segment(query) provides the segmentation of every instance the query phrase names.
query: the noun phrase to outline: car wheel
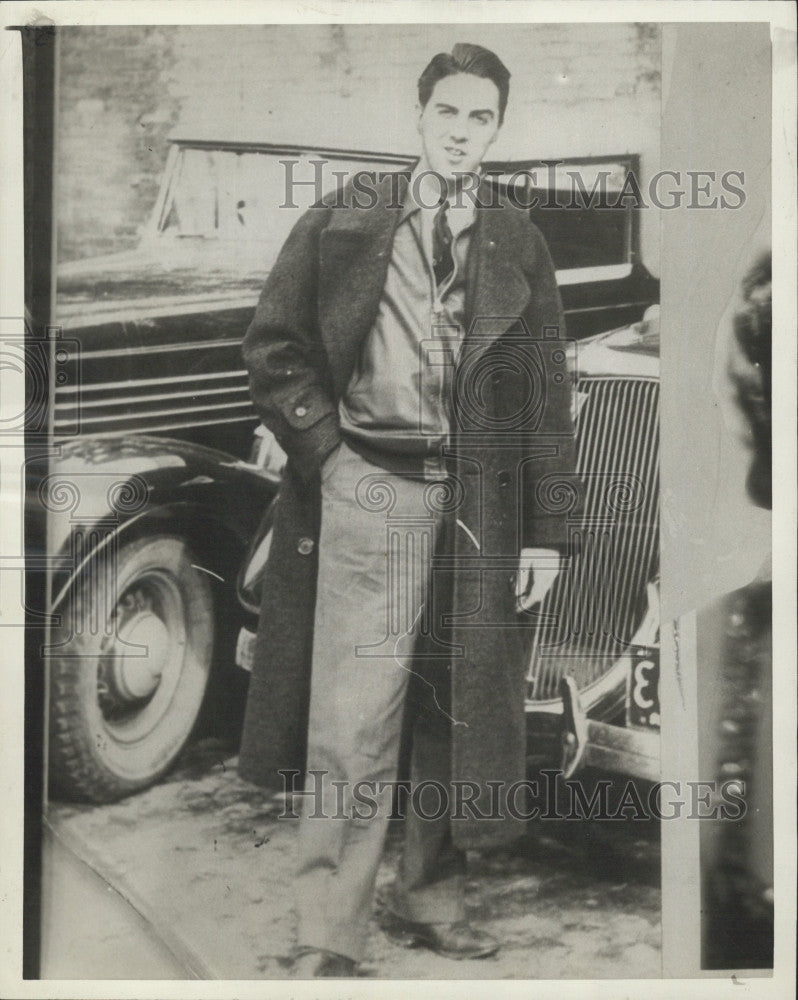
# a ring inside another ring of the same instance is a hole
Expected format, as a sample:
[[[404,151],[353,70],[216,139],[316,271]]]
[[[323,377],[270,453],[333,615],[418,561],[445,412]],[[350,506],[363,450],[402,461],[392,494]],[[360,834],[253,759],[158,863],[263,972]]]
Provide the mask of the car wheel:
[[[170,535],[150,536],[96,556],[88,566],[63,613],[61,629],[54,631],[50,652],[49,745],[49,772],[52,791],[68,797],[105,803],[146,787],[166,772],[187,741],[200,710],[212,662],[214,630],[213,600],[207,577],[193,566],[186,540]]]

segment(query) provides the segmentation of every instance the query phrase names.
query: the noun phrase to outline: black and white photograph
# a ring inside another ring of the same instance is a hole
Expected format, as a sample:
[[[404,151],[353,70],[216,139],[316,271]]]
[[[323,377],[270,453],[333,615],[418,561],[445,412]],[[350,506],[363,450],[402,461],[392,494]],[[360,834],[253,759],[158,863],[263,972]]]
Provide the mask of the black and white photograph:
[[[10,659],[7,841],[19,879],[2,906],[15,942],[2,974],[23,996],[196,996],[389,995],[392,980],[470,991],[502,979],[547,996],[638,994],[724,996],[745,982],[757,997],[788,996],[794,971],[795,841],[795,311],[795,15],[790,4],[645,4],[552,4],[326,3],[298,14],[277,4],[129,4],[5,5],[4,171],[20,177],[2,188],[7,282],[2,305],[2,614]]]

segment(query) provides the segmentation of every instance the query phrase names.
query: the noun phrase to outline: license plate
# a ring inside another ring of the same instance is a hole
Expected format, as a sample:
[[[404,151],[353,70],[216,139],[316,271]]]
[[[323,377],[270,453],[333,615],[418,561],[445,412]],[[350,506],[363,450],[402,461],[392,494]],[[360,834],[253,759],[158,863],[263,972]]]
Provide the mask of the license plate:
[[[627,722],[630,726],[659,728],[660,724],[659,678],[660,670],[659,649],[650,647],[640,647],[632,654],[627,693]]]

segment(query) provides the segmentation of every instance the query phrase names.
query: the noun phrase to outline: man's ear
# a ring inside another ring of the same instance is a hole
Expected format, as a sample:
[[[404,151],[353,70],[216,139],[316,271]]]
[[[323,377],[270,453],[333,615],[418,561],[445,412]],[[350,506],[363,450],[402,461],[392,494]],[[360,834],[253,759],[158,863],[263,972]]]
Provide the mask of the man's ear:
[[[423,109],[417,102],[415,106],[416,122],[416,129],[420,134],[421,130],[421,118],[423,114]]]

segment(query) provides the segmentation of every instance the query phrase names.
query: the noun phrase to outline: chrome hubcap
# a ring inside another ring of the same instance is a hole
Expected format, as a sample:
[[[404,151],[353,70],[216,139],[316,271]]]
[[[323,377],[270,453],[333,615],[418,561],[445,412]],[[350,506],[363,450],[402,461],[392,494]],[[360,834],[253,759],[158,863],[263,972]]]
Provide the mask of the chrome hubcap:
[[[104,719],[110,723],[122,723],[153,699],[174,661],[179,638],[173,634],[168,625],[168,591],[154,578],[150,580],[143,580],[124,594],[117,604],[110,624],[112,633],[105,644],[98,667],[97,688],[98,700]]]
[[[145,611],[124,623],[119,630],[114,646],[113,667],[113,680],[118,691],[125,699],[138,700],[150,696],[158,686],[166,666],[170,643],[169,633],[163,621],[151,611]]]

